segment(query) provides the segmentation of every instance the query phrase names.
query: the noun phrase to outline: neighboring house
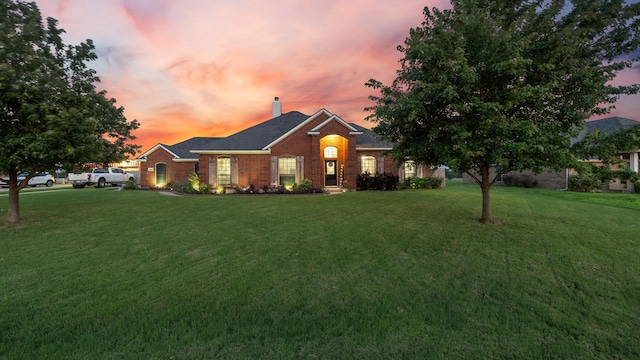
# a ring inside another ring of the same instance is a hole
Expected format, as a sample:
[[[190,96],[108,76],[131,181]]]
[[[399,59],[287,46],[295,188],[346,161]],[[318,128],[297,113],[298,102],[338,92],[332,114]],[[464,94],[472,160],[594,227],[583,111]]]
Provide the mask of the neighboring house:
[[[584,138],[589,133],[593,131],[598,130],[607,135],[609,135],[621,129],[628,129],[632,127],[640,125],[640,121],[619,117],[611,117],[603,119],[587,122],[585,124],[585,128],[583,129],[575,140],[578,141]],[[623,152],[619,153],[621,159],[625,165],[626,168],[633,172],[638,173],[640,172],[640,149],[636,149],[630,152]],[[633,184],[617,179],[608,183],[608,188],[612,190],[633,191]],[[588,162],[598,165],[603,165],[602,161],[596,158],[588,159]]]
[[[499,183],[511,181],[516,186],[518,182],[522,185],[529,185],[546,188],[568,189],[569,176],[577,173],[572,169],[565,169],[561,171],[545,170],[540,174],[535,174],[530,171],[512,172],[503,176]],[[640,121],[619,117],[608,118],[586,122],[584,127],[576,138],[572,139],[572,144],[582,139],[589,133],[593,131],[598,130],[608,135],[620,129],[627,129],[635,126],[640,125]],[[640,148],[630,152],[621,152],[620,156],[627,168],[636,173],[640,172]],[[609,189],[614,190],[632,191],[632,185],[618,179],[613,181],[608,185]],[[602,162],[597,158],[586,160],[596,165],[602,165]],[[465,174],[464,177],[464,182],[470,183],[474,182],[472,178]]]
[[[375,140],[373,132],[353,123],[349,123],[323,108],[311,116],[295,111],[282,114],[280,101],[276,97],[272,105],[272,119],[266,121],[224,138],[195,137],[173,145],[158,144],[140,156],[140,182],[142,187],[161,187],[167,184],[186,180],[190,174],[198,173],[200,182],[215,187],[246,188],[252,185],[257,189],[287,187],[306,179],[311,180],[314,187],[342,187],[355,190],[358,175],[367,172],[372,174],[385,172],[399,175],[402,182],[405,177],[431,175],[425,168],[408,163],[398,168],[390,156],[384,154],[392,149],[392,144]]]

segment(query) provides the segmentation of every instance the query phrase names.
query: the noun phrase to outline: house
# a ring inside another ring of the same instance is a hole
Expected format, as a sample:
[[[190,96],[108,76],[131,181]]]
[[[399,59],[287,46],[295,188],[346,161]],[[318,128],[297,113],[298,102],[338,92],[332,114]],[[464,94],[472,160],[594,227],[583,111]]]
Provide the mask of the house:
[[[157,144],[140,156],[140,183],[142,187],[152,188],[186,180],[190,174],[197,173],[201,183],[209,184],[215,189],[222,187],[233,188],[246,188],[252,185],[257,189],[287,187],[308,178],[315,187],[340,187],[355,190],[358,175],[364,173],[392,173],[399,176],[402,182],[405,177],[431,175],[423,166],[415,166],[409,162],[398,167],[385,152],[393,149],[391,144],[377,140],[372,132],[356,124],[347,121],[323,108],[310,116],[297,111],[282,113],[282,105],[276,96],[272,104],[272,118],[263,122],[226,137],[219,138],[195,137],[173,145]]]
[[[584,128],[575,140],[578,141],[584,138],[590,132],[598,130],[604,134],[609,135],[621,129],[628,129],[632,127],[640,125],[640,121],[619,117],[612,117],[608,118],[587,122]],[[619,155],[626,168],[633,172],[640,173],[640,148],[629,152],[621,152]],[[633,184],[623,180],[618,179],[611,181],[608,185],[608,189],[612,190],[627,191],[633,191]],[[587,160],[591,164],[602,166],[602,160],[595,158]]]
[[[568,189],[569,183],[569,176],[577,173],[572,169],[565,169],[561,171],[557,171],[546,169],[542,173],[536,174],[530,171],[512,172],[503,176],[498,183],[503,183],[509,185],[518,185],[525,186],[529,185],[543,188]],[[588,133],[598,130],[607,135],[621,129],[627,129],[635,126],[640,125],[640,121],[619,117],[611,117],[598,120],[585,122],[585,125],[576,138],[572,139],[572,143],[579,141],[585,137]],[[620,153],[620,157],[628,169],[636,173],[640,172],[640,148],[633,151]],[[618,179],[608,183],[608,188],[612,190],[628,191],[632,191],[632,185]],[[585,160],[595,165],[602,165],[602,162],[596,158]],[[472,178],[465,174],[463,178],[463,182],[470,183],[474,182]]]

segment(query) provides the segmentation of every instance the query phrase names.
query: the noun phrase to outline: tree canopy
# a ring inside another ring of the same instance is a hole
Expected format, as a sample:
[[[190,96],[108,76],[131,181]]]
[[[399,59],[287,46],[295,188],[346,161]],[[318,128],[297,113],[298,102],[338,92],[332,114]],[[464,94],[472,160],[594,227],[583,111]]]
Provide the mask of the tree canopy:
[[[136,153],[138,146],[126,142],[136,138],[130,133],[140,125],[136,120],[126,121],[123,107],[117,107],[115,99],[106,97],[106,92],[97,90],[96,85],[99,81],[95,71],[87,66],[87,62],[97,59],[91,39],[78,45],[66,45],[62,39],[63,30],[59,28],[56,20],[49,17],[44,22],[36,4],[17,0],[0,0],[0,172],[9,176],[9,201],[8,222],[19,222],[18,192],[36,172],[72,167],[85,162],[105,163],[118,161]],[[29,176],[21,185],[16,181],[19,172],[28,172]]]
[[[598,189],[615,179],[636,182],[640,176],[637,169],[631,169],[620,155],[634,153],[640,149],[640,124],[629,127],[621,127],[614,132],[608,133],[597,129],[587,133],[572,145],[572,151],[578,158],[586,161],[576,167],[578,174],[571,180],[582,185],[581,190],[585,191]],[[596,164],[589,160],[597,160]]]
[[[445,165],[465,172],[480,185],[483,195],[482,223],[494,223],[490,206],[490,190],[500,175],[506,172],[528,169],[538,171],[545,167],[557,168],[569,166],[577,159],[571,152],[570,139],[576,135],[585,120],[594,115],[607,113],[622,94],[637,94],[639,85],[619,86],[611,82],[620,71],[631,66],[635,60],[628,55],[639,49],[640,4],[625,5],[624,1],[588,0],[451,0],[452,9],[425,8],[422,26],[411,29],[408,37],[398,49],[404,56],[400,61],[401,65],[391,86],[372,79],[365,85],[379,91],[379,95],[369,97],[376,103],[364,110],[372,112],[367,119],[378,123],[374,130],[381,138],[395,143],[393,156],[400,162],[410,159],[416,162],[432,165]]]

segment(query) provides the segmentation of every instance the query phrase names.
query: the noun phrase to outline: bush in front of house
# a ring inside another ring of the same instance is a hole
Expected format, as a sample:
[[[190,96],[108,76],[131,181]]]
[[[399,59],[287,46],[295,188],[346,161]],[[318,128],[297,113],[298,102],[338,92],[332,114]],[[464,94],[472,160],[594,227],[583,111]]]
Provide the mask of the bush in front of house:
[[[134,180],[129,180],[124,184],[123,189],[126,190],[134,190],[137,188],[136,183]]]
[[[360,174],[358,177],[356,186],[358,190],[397,190],[399,183],[399,177],[391,173],[376,173],[374,176],[368,173]]]
[[[634,192],[640,194],[640,180],[633,182],[634,190]]]
[[[237,194],[316,194],[323,193],[324,189],[321,187],[314,187],[310,179],[303,179],[300,184],[294,183],[292,186],[288,187],[281,186],[276,188],[271,188],[266,185],[259,189],[252,184],[245,188],[240,187],[236,187],[235,192]]]
[[[533,177],[529,175],[525,174],[504,174],[502,177],[504,184],[508,186],[514,186],[526,188],[534,188],[538,186],[538,181]]]
[[[186,180],[184,181],[180,181],[174,184],[171,188],[172,190],[180,193],[184,193],[189,194],[198,193],[198,191],[194,189],[193,184],[191,181]]]
[[[294,183],[293,188],[294,191],[303,192],[308,192],[313,189],[312,185],[312,181],[309,179],[303,179],[299,185]]]
[[[434,177],[421,178],[417,177],[410,177],[405,180],[404,185],[405,188],[416,189],[437,189],[441,187],[443,182],[442,178]]]
[[[569,177],[569,190],[573,191],[582,192],[588,192],[598,190],[602,190],[604,186],[604,182],[597,175],[592,172],[586,171]]]
[[[204,194],[210,194],[212,191],[212,185],[203,183],[200,183],[199,186],[199,193]]]

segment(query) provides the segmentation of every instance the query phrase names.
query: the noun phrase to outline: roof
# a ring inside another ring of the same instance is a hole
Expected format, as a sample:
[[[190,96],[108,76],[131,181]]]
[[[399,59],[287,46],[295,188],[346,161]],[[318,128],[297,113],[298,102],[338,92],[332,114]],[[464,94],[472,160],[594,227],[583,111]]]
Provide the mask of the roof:
[[[218,150],[222,151],[245,150],[261,150],[274,141],[309,118],[309,116],[297,111],[292,111],[256,125],[224,138],[219,139],[215,141],[202,143],[190,148],[189,150]]]
[[[198,153],[205,153],[210,151],[219,152],[233,152],[237,151],[244,152],[267,151],[269,147],[276,143],[293,131],[321,114],[325,114],[330,117],[311,131],[316,131],[330,121],[338,121],[344,125],[353,133],[359,135],[356,139],[356,145],[358,149],[379,150],[390,150],[394,146],[390,143],[378,140],[373,131],[353,123],[348,123],[326,110],[322,109],[311,116],[296,111],[292,111],[253,126],[224,138],[214,137],[194,137],[173,145],[158,144],[137,158],[143,160],[160,147],[174,156],[174,160],[181,161],[193,161],[198,159]]]
[[[156,145],[138,157],[139,160],[143,160],[150,154],[161,148],[173,155],[174,159],[185,160],[196,160],[199,158],[189,151],[195,146],[211,146],[210,144],[222,138],[216,137],[194,137],[173,145],[169,145],[160,143]]]
[[[640,125],[640,121],[619,117],[611,117],[592,121],[586,121],[584,127],[574,141],[578,141],[582,139],[589,133],[593,131],[598,130],[608,135],[618,130],[623,129],[627,129],[637,125]]]
[[[194,137],[171,146],[167,149],[169,150],[180,158],[184,159],[188,158],[197,159],[197,156],[189,151],[195,148],[206,147],[214,146],[212,144],[224,138],[217,137]]]
[[[350,123],[350,125],[362,133],[361,135],[357,137],[356,142],[357,148],[364,149],[382,149],[389,150],[393,148],[393,144],[391,143],[379,140],[373,131],[353,123]]]

